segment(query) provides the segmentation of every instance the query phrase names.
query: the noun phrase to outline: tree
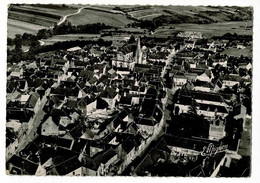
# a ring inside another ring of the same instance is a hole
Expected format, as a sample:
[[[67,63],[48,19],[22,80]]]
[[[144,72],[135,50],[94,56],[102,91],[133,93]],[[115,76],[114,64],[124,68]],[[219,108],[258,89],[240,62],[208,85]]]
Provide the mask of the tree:
[[[16,34],[14,39],[15,49],[18,49],[16,50],[21,49],[22,45],[22,36],[20,34]]]
[[[134,35],[131,35],[129,40],[128,43],[130,44],[135,43],[135,39]]]

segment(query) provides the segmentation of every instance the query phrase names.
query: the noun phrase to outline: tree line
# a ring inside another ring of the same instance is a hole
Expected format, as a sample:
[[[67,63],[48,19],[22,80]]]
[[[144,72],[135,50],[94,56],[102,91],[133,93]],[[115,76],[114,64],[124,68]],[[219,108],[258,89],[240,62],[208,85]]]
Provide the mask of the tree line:
[[[109,29],[113,27],[108,26],[103,23],[88,24],[82,25],[72,25],[70,22],[66,21],[63,24],[59,25],[56,24],[52,29],[41,29],[35,34],[24,33],[23,35],[19,34],[16,34],[14,39],[7,37],[7,46],[14,46],[13,50],[7,49],[7,62],[18,62],[21,60],[29,60],[34,59],[34,55],[38,53],[57,50],[58,49],[65,49],[76,46],[84,46],[90,44],[97,44],[103,46],[108,46],[113,43],[110,41],[105,41],[102,39],[95,41],[78,41],[80,40],[72,41],[58,42],[51,45],[40,46],[40,44],[38,40],[45,39],[49,38],[55,35],[70,34],[81,33],[98,34],[104,29]],[[30,48],[28,52],[24,53],[21,46],[29,46]]]

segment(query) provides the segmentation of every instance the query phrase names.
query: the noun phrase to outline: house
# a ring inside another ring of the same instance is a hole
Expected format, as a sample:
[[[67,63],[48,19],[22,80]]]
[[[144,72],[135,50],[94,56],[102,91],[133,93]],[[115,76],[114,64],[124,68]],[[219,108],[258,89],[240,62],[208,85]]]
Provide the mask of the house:
[[[198,75],[196,79],[200,81],[208,82],[212,82],[211,81],[213,77],[213,75],[210,70],[205,70],[202,74]]]
[[[198,115],[202,115],[206,117],[204,118],[211,119],[209,120],[216,119],[218,115],[219,116],[224,119],[228,114],[228,112],[226,108],[224,107],[226,106],[222,106],[210,104],[206,104],[200,103],[199,105],[198,103],[197,109],[197,111],[196,109]]]
[[[232,112],[234,116],[234,119],[239,120],[237,119],[242,119],[243,121],[243,127],[245,127],[245,123],[246,119],[247,111],[246,107],[242,104],[241,104],[239,105],[238,105],[234,107],[233,108],[233,112]]]
[[[175,115],[177,115],[183,113],[188,113],[189,109],[190,110],[192,103],[192,98],[190,96],[186,96],[182,95],[183,96],[179,96],[174,104],[174,111]]]
[[[85,175],[94,176],[104,176],[111,172],[113,165],[116,161],[118,158],[117,152],[111,148],[108,149],[95,154],[96,155],[90,158],[83,156],[82,162],[84,167],[86,167]]]
[[[10,74],[9,76],[12,78],[21,78],[21,77],[23,74],[23,69],[21,68],[15,68]]]
[[[46,171],[39,163],[35,163],[29,160],[16,155],[13,155],[10,160],[7,161],[7,169],[10,174],[23,175],[37,175],[39,176],[46,175]]]
[[[214,91],[214,85],[210,82],[208,82],[197,80],[193,83],[192,82],[193,86],[193,90],[199,91],[208,92]]]
[[[97,97],[96,99],[93,95],[90,95],[86,96],[83,98],[78,99],[77,105],[80,110],[81,108],[81,110],[84,114],[88,114],[87,115],[91,113],[97,109]]]
[[[222,80],[223,86],[222,86],[223,88],[228,87],[233,87],[235,85],[239,85],[239,84],[242,80],[242,78],[238,75],[229,74],[227,75],[226,75],[222,77],[220,77],[221,82]]]
[[[174,160],[174,157],[179,156],[185,156],[189,159],[197,159],[199,155],[200,156],[204,149],[204,147],[208,147],[208,145],[212,143],[213,144],[218,147],[219,145],[219,143],[214,141],[202,139],[192,138],[179,137],[179,136],[164,135],[162,139],[167,145],[167,146],[171,151],[170,156],[171,154],[171,159]]]
[[[99,97],[108,103],[110,108],[114,108],[115,106],[116,101],[120,100],[119,99],[119,96],[115,89],[111,88],[112,87],[108,87],[100,93]]]
[[[134,119],[136,126],[137,124],[138,130],[142,135],[145,138],[149,138],[150,136],[155,134],[155,130],[158,128],[159,124],[159,122],[154,121],[154,120],[142,118],[136,118]]]
[[[52,169],[50,174],[53,175],[58,175],[75,176],[82,176],[84,171],[84,166],[83,168],[80,161],[79,161],[77,156],[75,156],[73,157],[68,159],[63,162],[58,164],[59,165],[54,165],[54,168]]]
[[[41,135],[46,136],[55,136],[59,135],[59,124],[55,123],[52,118],[53,117],[49,116],[46,121],[43,122],[41,126]]]
[[[187,83],[187,78],[184,73],[179,73],[181,72],[177,73],[173,76],[173,83],[175,84],[172,86],[178,88],[176,89],[183,88],[181,87]]]
[[[26,102],[24,106],[26,108],[32,108],[35,113],[39,111],[37,110],[39,110],[41,101],[40,96],[37,92],[33,92],[35,93],[32,93]]]
[[[214,61],[212,65],[214,67],[217,65],[219,65],[226,68],[227,66],[227,62],[228,64],[227,60],[223,59],[217,60],[218,59],[214,59]]]
[[[197,103],[204,104],[210,104],[220,106],[227,106],[227,105],[224,100],[222,96],[220,94],[211,92],[206,92],[191,90],[187,93],[190,93],[190,95]]]
[[[34,114],[34,112],[29,110],[12,110],[7,109],[6,114],[6,118],[7,122],[16,121],[22,124],[24,123],[28,123],[32,118]]]
[[[217,141],[221,139],[226,135],[225,130],[225,126],[224,121],[219,119],[217,119],[213,120],[210,124],[209,133],[209,139],[211,140],[215,140]]]

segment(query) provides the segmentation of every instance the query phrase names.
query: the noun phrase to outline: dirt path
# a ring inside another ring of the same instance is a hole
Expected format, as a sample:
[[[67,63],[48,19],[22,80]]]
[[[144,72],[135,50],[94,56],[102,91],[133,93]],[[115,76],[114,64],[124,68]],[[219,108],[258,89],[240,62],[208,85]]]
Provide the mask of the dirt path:
[[[76,13],[72,13],[64,16],[61,21],[56,24],[59,25],[65,22],[68,17],[79,14],[83,8],[84,9],[89,7],[92,5],[87,5],[89,6],[86,6],[79,8],[77,12]]]

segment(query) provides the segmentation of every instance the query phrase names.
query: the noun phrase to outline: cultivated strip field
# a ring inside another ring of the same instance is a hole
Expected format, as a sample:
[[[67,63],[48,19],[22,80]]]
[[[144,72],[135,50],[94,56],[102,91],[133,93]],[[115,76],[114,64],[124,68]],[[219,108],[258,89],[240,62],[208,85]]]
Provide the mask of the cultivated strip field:
[[[125,15],[113,13],[111,13],[100,11],[89,9],[84,9],[78,14],[74,16],[68,17],[68,21],[70,21],[73,25],[88,24],[97,23],[97,22],[112,26],[124,26],[128,24],[133,22],[132,20],[128,19]]]
[[[45,45],[49,45],[53,44],[57,42],[65,41],[78,40],[91,40],[100,38],[100,35],[98,34],[68,34],[64,35],[56,35],[48,39],[41,40],[44,41]]]
[[[245,18],[248,17],[248,12],[243,12],[238,10],[234,7],[215,7],[193,6],[156,6],[151,8],[149,7],[138,7],[132,8],[134,7],[129,7],[129,12],[127,8],[127,6],[119,6],[122,7],[126,12],[127,10],[129,15],[140,20],[147,20],[147,19],[151,20],[156,17],[163,15],[171,17],[175,19],[182,19],[182,21],[201,21],[205,20],[214,21],[228,21],[233,18],[237,17],[241,17]],[[136,8],[140,8],[140,11],[139,9],[135,10]],[[186,18],[184,19],[181,18]]]
[[[205,37],[209,38],[213,36],[221,36],[228,32],[233,34],[233,33],[249,35],[252,35],[252,30],[251,25],[252,27],[252,22],[218,22],[220,23],[204,24],[174,24],[166,26],[158,27],[160,28],[156,29],[154,35],[162,36],[166,36],[175,34],[176,32],[183,31],[202,32]],[[172,27],[171,28],[171,29],[168,28]]]
[[[12,19],[8,19],[7,25],[8,29],[7,32],[7,36],[11,38],[14,38],[16,34],[21,34],[21,36],[24,32],[34,34],[39,30],[41,29],[48,28],[45,26],[36,25],[34,24],[25,22],[17,20]]]
[[[76,7],[69,6],[55,5],[48,4],[50,5],[39,4],[35,4],[37,5],[24,5],[14,6],[14,5],[9,8],[8,17],[8,37],[14,38],[15,34],[22,34],[25,32],[33,34],[37,32],[40,29],[48,28],[56,23],[58,23],[62,17],[63,16],[77,11]]]

